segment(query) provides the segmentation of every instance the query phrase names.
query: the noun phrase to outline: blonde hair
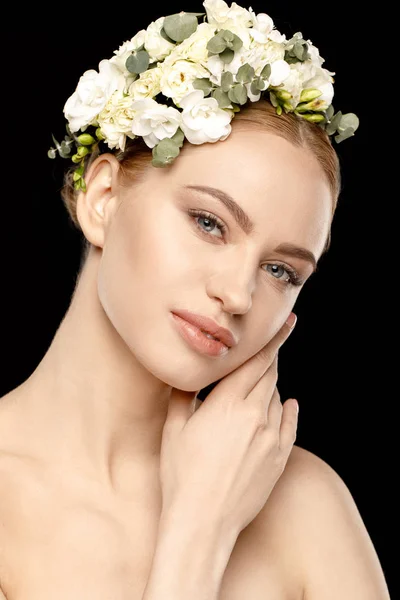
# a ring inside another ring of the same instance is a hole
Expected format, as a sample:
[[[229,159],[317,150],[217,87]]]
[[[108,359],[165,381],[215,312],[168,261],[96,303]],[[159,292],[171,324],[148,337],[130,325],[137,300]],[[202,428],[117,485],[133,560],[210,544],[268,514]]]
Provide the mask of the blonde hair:
[[[244,124],[247,128],[271,132],[287,140],[297,147],[309,149],[318,161],[327,179],[332,195],[332,221],[336,208],[341,189],[341,176],[339,158],[331,143],[330,138],[321,127],[302,118],[292,113],[278,115],[275,109],[267,99],[263,98],[256,102],[250,102],[235,115],[232,121],[232,129],[239,124]],[[145,175],[149,169],[156,168],[151,163],[152,155],[151,150],[147,147],[142,138],[137,138],[128,141],[124,152],[119,150],[113,152],[120,163],[120,177],[132,185],[139,183]],[[77,217],[76,211],[78,192],[74,189],[73,174],[73,166],[65,175],[64,184],[61,195],[71,220],[76,228],[81,229]],[[99,153],[98,151],[90,155],[86,165],[86,172]],[[331,231],[329,231],[323,254],[329,249],[331,241]],[[86,239],[82,261],[84,262],[90,246]],[[184,145],[190,143],[185,140]]]

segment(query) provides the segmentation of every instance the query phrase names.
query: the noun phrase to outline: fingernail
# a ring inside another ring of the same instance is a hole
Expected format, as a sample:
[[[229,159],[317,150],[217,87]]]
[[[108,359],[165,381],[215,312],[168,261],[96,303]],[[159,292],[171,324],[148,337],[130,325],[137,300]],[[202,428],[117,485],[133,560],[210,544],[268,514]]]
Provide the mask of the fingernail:
[[[293,329],[297,321],[297,316],[295,313],[291,312],[287,320],[286,319],[286,324],[292,329]]]

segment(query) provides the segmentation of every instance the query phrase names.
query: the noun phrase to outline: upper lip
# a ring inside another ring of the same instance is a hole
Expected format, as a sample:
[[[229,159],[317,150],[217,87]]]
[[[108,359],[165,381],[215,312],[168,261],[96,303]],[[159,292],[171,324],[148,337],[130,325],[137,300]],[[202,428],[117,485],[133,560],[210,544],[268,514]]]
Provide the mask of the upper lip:
[[[186,310],[174,310],[173,313],[199,328],[200,329],[210,334],[218,339],[227,346],[230,347],[234,346],[238,343],[231,331],[219,325],[212,319],[208,317],[196,314]]]

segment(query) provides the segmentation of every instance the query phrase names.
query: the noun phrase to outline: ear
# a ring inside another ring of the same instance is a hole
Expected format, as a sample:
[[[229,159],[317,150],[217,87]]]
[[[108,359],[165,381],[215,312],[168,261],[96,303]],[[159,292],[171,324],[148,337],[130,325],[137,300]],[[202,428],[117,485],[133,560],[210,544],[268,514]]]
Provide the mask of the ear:
[[[77,217],[83,232],[88,241],[96,247],[103,247],[107,227],[110,222],[119,202],[118,195],[118,173],[120,165],[114,155],[106,153],[96,158],[85,176],[86,188],[86,192],[80,192],[77,201]]]

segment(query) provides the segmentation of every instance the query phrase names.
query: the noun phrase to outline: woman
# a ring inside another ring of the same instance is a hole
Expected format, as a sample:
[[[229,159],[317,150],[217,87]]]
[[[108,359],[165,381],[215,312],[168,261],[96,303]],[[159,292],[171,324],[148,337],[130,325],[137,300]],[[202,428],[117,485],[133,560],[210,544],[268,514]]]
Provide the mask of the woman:
[[[88,242],[72,302],[45,356],[28,380],[2,398],[0,410],[1,468],[1,498],[0,587],[7,600],[88,599],[200,600],[207,599],[387,599],[388,593],[376,553],[349,492],[337,474],[318,457],[294,445],[297,423],[294,398],[281,403],[277,387],[277,356],[295,323],[292,307],[329,243],[330,229],[340,189],[339,164],[327,131],[315,123],[335,125],[329,111],[330,75],[318,70],[322,91],[309,85],[300,91],[293,83],[296,63],[302,69],[319,63],[315,48],[298,38],[290,49],[267,19],[233,5],[205,1],[209,27],[193,28],[193,18],[150,25],[142,45],[140,35],[94,73],[86,74],[65,108],[70,134],[50,152],[72,157],[75,165],[68,174],[62,196],[70,215]],[[242,56],[235,34],[245,45],[267,44],[276,51],[263,75],[254,57],[254,72],[241,70],[242,80],[231,80],[220,54]],[[204,79],[205,47],[217,34],[208,71],[215,102],[204,102],[207,93],[197,94],[190,71],[196,63],[196,79]],[[162,86],[163,109],[138,96]],[[220,380],[201,406],[196,398],[198,390]],[[211,318],[197,322],[208,338],[189,323],[193,316]],[[286,103],[311,104],[296,115]],[[229,27],[233,37],[218,34]],[[224,20],[224,28],[216,26],[217,18]]]

